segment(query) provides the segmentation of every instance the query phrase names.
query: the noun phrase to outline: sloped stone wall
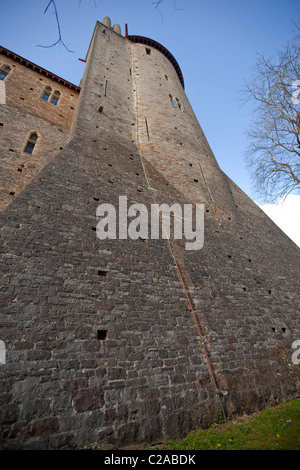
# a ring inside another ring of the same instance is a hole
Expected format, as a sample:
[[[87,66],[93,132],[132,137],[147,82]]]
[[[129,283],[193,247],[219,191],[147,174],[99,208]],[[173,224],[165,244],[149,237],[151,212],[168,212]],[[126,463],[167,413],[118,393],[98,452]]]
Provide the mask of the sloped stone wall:
[[[299,250],[242,191],[221,172],[193,115],[180,83],[166,57],[143,51],[141,43],[134,45],[102,24],[97,23],[89,51],[71,140],[38,174],[1,214],[1,338],[6,348],[6,364],[0,364],[1,382],[1,448],[40,449],[84,448],[111,449],[139,442],[154,442],[182,436],[191,429],[212,424],[221,416],[252,411],[299,395],[299,365],[292,363],[292,342],[300,338],[298,269],[300,260]],[[184,240],[100,240],[97,236],[96,208],[103,203],[118,205],[120,195],[128,197],[128,204],[141,203],[150,211],[151,204],[204,203],[204,247],[197,251],[185,251]],[[174,83],[174,94],[184,106],[184,112],[174,116],[168,90],[154,80],[154,67],[144,62],[151,57]],[[144,120],[149,124],[150,142]],[[223,395],[216,394],[216,385]]]

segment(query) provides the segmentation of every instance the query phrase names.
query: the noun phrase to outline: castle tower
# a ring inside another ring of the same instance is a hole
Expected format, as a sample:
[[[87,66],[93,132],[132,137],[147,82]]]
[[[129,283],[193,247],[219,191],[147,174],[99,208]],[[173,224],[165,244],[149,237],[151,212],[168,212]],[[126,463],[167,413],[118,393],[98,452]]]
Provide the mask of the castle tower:
[[[54,152],[49,141],[42,166],[18,187],[22,189],[5,203],[1,216],[1,340],[5,346],[5,358],[0,365],[1,379],[1,448],[86,448],[109,449],[140,442],[156,443],[166,438],[177,438],[195,428],[212,424],[221,415],[225,420],[233,414],[248,413],[299,396],[299,365],[292,361],[293,343],[300,339],[299,316],[299,249],[220,169],[185,94],[182,73],[173,55],[154,40],[138,36],[123,37],[119,26],[106,17],[102,23],[97,22],[88,52],[77,105],[71,130],[54,113],[51,128],[54,137],[64,131],[65,139]],[[133,239],[129,237],[102,240],[97,235],[97,207],[105,203],[119,208],[120,196],[127,197],[128,206],[142,203],[150,215],[153,204],[204,205],[204,243],[201,249],[187,251],[184,239],[150,238],[150,220],[148,235]],[[1,169],[6,181],[13,168],[12,154],[6,145],[10,138],[11,116],[21,116],[20,108],[12,100],[11,80],[22,65],[20,61],[7,77],[6,102],[0,105],[4,142],[1,151],[6,163]],[[43,146],[43,111],[28,110],[20,131],[25,138],[40,125],[39,139]],[[61,82],[61,99],[76,93],[71,84]]]

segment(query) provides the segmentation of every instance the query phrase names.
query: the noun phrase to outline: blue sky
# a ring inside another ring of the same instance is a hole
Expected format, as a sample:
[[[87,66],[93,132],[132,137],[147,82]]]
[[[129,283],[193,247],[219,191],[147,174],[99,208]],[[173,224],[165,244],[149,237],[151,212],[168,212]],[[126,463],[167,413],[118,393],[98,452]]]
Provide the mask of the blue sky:
[[[77,58],[85,58],[96,21],[102,21],[104,16],[109,16],[113,23],[119,23],[123,34],[127,22],[130,34],[147,36],[164,45],[176,57],[184,77],[186,94],[204,131],[221,169],[253,199],[258,200],[256,192],[251,183],[251,178],[243,157],[247,144],[245,133],[251,121],[251,107],[242,106],[240,101],[243,82],[250,79],[253,67],[258,53],[262,52],[268,57],[274,56],[284,43],[295,34],[294,21],[300,21],[300,6],[298,0],[163,0],[158,11],[152,0],[78,0],[56,0],[64,43],[74,52],[70,53],[64,47],[42,48],[36,45],[50,45],[58,39],[57,28],[52,7],[43,15],[49,0],[1,0],[0,12],[1,24],[1,45],[34,62],[73,83],[79,84],[85,64]],[[294,80],[300,77],[290,77]]]

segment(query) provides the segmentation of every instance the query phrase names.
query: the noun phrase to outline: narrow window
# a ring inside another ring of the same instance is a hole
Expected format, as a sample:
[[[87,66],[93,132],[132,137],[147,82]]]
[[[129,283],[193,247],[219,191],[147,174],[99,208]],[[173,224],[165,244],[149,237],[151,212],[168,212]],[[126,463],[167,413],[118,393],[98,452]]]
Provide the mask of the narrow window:
[[[51,104],[55,105],[55,107],[58,103],[60,97],[60,93],[59,91],[55,91],[54,94],[51,99]]]
[[[147,48],[145,48],[146,50],[147,55],[151,55],[151,49]]]
[[[168,77],[165,73],[165,78],[168,82]]]
[[[24,152],[31,154],[33,153],[34,148],[37,141],[38,137],[36,133],[32,133],[29,138],[27,142],[26,146],[24,150]]]
[[[171,102],[173,107],[176,108],[177,106],[176,101],[174,97],[171,96],[173,95],[169,95]]]
[[[107,335],[107,330],[97,330],[97,339],[100,341],[102,341],[106,339]]]
[[[3,65],[0,69],[0,80],[4,80],[11,70],[9,66]]]
[[[102,277],[106,277],[107,273],[107,272],[102,270],[98,270],[98,275]]]
[[[150,141],[150,138],[148,124],[147,119],[145,119],[146,131],[147,131],[148,141]]]
[[[50,96],[52,92],[52,89],[50,87],[46,87],[41,98],[42,100],[47,101],[48,101]]]
[[[179,109],[183,112],[184,110],[182,103],[177,99],[179,98],[176,98],[176,100],[178,104]]]

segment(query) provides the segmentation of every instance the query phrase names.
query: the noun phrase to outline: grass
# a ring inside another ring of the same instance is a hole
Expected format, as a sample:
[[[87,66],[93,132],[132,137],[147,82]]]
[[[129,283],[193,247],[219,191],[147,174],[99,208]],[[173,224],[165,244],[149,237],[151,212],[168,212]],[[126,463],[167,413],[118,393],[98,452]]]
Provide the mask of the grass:
[[[180,441],[166,441],[158,450],[300,450],[300,399],[295,399],[290,401],[247,417],[240,417],[231,422],[220,425],[214,425],[207,430],[200,430],[192,432],[184,439]]]

